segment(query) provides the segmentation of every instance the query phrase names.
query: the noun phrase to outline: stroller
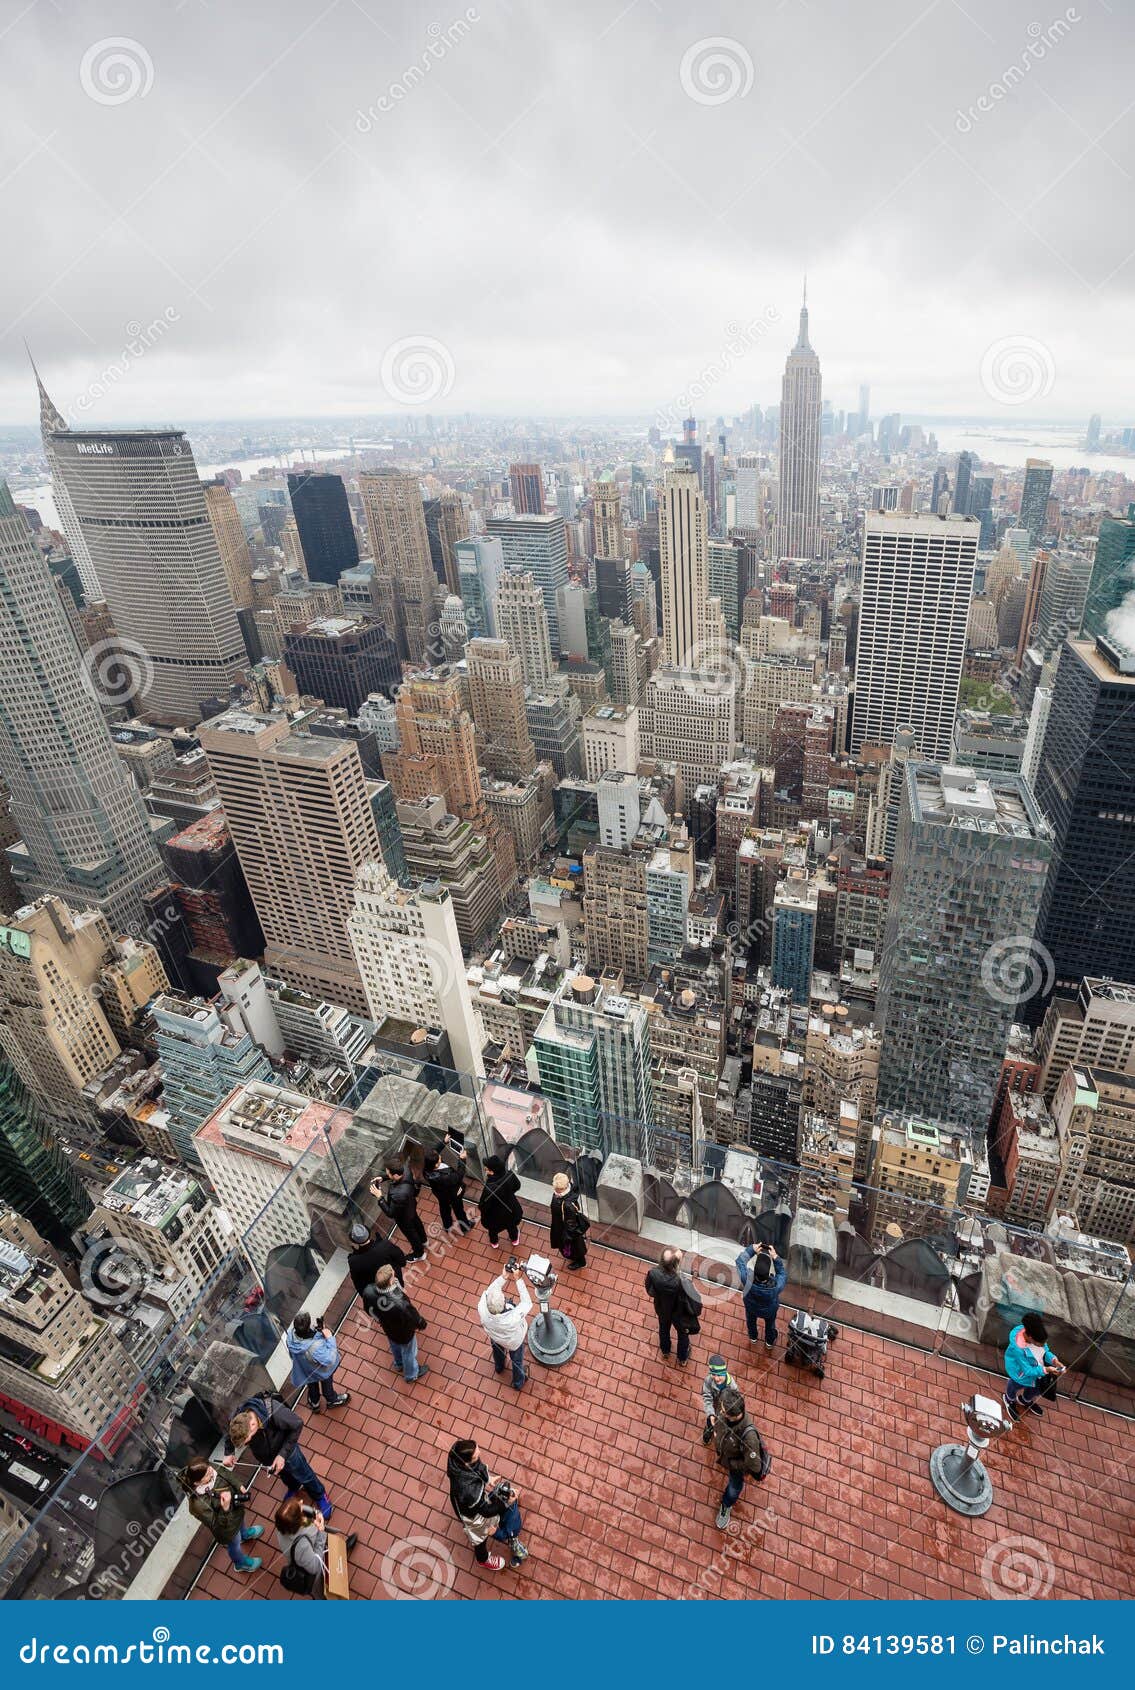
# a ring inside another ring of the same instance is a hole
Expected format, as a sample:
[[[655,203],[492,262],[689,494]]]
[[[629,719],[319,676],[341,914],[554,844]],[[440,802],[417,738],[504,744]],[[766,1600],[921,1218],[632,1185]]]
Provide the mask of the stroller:
[[[820,1379],[824,1378],[828,1345],[837,1338],[839,1327],[821,1318],[801,1311],[793,1314],[789,1327],[787,1348],[785,1356],[786,1363],[808,1367],[813,1370]]]

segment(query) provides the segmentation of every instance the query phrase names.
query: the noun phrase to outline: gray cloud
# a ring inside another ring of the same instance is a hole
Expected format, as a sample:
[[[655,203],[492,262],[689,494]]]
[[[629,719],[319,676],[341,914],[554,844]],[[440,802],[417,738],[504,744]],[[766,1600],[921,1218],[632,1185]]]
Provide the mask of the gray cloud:
[[[992,342],[1025,336],[1048,349],[1056,379],[1030,415],[1124,417],[1135,384],[1128,324],[1135,245],[1127,215],[1135,153],[1127,9],[1085,0],[1073,7],[880,0],[851,8],[832,0],[716,5],[708,12],[657,1],[419,7],[360,0],[215,6],[206,0],[69,7],[9,0],[2,46],[9,74],[0,193],[10,252],[0,285],[0,417],[35,420],[20,338],[26,334],[64,409],[122,355],[134,329],[167,315],[170,325],[86,413],[102,421],[394,410],[379,375],[391,344],[428,335],[449,349],[454,383],[436,410],[651,413],[698,380],[737,329],[775,308],[784,322],[722,373],[702,409],[715,414],[775,398],[805,268],[827,394],[842,405],[869,379],[877,411],[991,414],[979,368]],[[682,83],[682,59],[707,38],[723,38],[715,72],[703,49]],[[81,80],[83,58],[109,37],[137,44],[103,51]]]

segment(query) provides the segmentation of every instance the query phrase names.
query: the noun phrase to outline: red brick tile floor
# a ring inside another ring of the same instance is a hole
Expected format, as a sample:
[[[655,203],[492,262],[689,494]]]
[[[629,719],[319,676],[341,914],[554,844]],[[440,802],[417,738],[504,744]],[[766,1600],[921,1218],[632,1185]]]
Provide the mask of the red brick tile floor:
[[[975,1388],[1001,1394],[991,1375],[845,1326],[831,1349],[825,1380],[784,1364],[784,1332],[773,1356],[747,1342],[738,1296],[708,1304],[688,1367],[659,1356],[653,1310],[642,1289],[646,1263],[607,1248],[593,1248],[584,1271],[562,1274],[555,1299],[576,1322],[581,1340],[573,1361],[557,1371],[530,1362],[530,1382],[521,1394],[495,1375],[475,1304],[506,1258],[477,1231],[416,1277],[412,1295],[430,1325],[418,1342],[430,1374],[410,1387],[395,1374],[383,1335],[355,1302],[340,1329],[340,1385],[353,1393],[348,1407],[309,1417],[302,1444],[335,1503],[334,1527],[360,1536],[351,1563],[351,1598],[601,1599],[702,1598],[978,1598],[1014,1593],[1055,1598],[1129,1598],[1135,1593],[1131,1423],[1070,1400],[1014,1429],[989,1456],[996,1497],[989,1514],[973,1521],[950,1512],[931,1489],[926,1463],[933,1446],[963,1436],[959,1405]],[[529,1558],[520,1571],[483,1572],[449,1506],[444,1464],[452,1441],[473,1435],[491,1469],[518,1486]],[[727,1535],[713,1524],[724,1478],[701,1439],[700,1386],[712,1351],[724,1353],[774,1457],[764,1484],[747,1483]],[[212,1553],[192,1593],[197,1598],[284,1598],[271,1522],[279,1482],[258,1476],[248,1519],[266,1526],[265,1565],[252,1577],[235,1574],[222,1551]],[[547,1249],[546,1231],[526,1223],[521,1252]]]

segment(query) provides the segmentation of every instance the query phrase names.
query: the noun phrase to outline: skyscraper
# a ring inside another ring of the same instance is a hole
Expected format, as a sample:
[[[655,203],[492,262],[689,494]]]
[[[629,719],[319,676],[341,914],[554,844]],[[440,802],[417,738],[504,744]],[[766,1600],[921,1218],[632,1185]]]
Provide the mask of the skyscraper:
[[[194,1167],[202,1165],[192,1135],[235,1088],[251,1080],[271,1080],[274,1068],[263,1050],[244,1025],[232,1026],[209,1001],[176,993],[164,993],[151,1004],[156,1042],[164,1083],[162,1104],[168,1116],[168,1136],[182,1162]]]
[[[458,580],[458,590],[463,604],[469,637],[496,637],[495,604],[500,579],[505,569],[503,550],[500,540],[494,536],[477,536],[455,542],[454,550]]]
[[[39,402],[41,439],[51,481],[56,506],[72,558],[79,575],[84,596],[90,604],[102,600],[104,595],[68,490],[55,462],[54,439],[57,434],[66,433],[69,425],[48,396],[33,360],[32,369],[35,377]]]
[[[543,516],[546,512],[542,469],[538,463],[513,463],[509,469],[509,475],[512,503],[517,516]]]
[[[438,880],[426,881],[414,889],[395,884],[381,862],[364,865],[358,877],[356,903],[348,926],[373,1019],[380,1024],[389,1015],[409,1022],[415,1027],[440,1027],[447,1033],[454,1069],[463,1075],[483,1076],[484,1031],[473,1008],[450,890]]]
[[[431,642],[430,626],[433,622],[437,579],[434,571],[419,484],[414,475],[389,473],[360,476],[359,483],[376,575],[380,612],[401,656],[417,664],[427,658]]]
[[[1044,460],[1028,458],[1026,462],[1025,475],[1020,508],[1020,525],[1027,530],[1030,543],[1035,546],[1039,544],[1047,526],[1047,509],[1053,476],[1053,464]]]
[[[224,567],[190,445],[181,430],[138,430],[130,432],[62,432],[52,435],[54,473],[69,498],[119,638],[144,653],[147,671],[140,699],[144,714],[161,721],[193,725],[209,700],[227,700],[248,662]]]
[[[366,1003],[347,932],[358,867],[381,856],[379,835],[357,746],[350,740],[296,733],[286,718],[233,710],[203,725],[199,736],[220,793],[249,892],[266,939],[265,968],[272,974],[345,1007],[366,1013]]]
[[[883,1033],[878,1090],[879,1109],[918,1113],[959,1126],[972,1138],[985,1138],[1010,1029],[1033,981],[1033,937],[1052,850],[1051,835],[1025,783],[1016,775],[978,777],[971,771],[911,760],[906,769],[883,949],[878,1007]]]
[[[1053,830],[1056,856],[1037,933],[1051,955],[1057,988],[1066,995],[1075,991],[1085,976],[1131,979],[1135,942],[1135,852],[1132,848],[1132,815],[1135,811],[1135,656],[1098,636],[1095,640],[1067,640],[1061,651],[1036,782],[1036,799]]]
[[[14,877],[29,899],[53,892],[78,908],[101,907],[118,930],[143,931],[142,898],[165,880],[148,817],[130,775],[116,755],[97,699],[85,690],[79,654],[50,574],[4,484],[0,482],[0,773],[11,794],[10,813],[24,844],[10,853]]]
[[[954,494],[952,505],[953,515],[968,515],[970,511],[970,492],[972,475],[978,461],[975,453],[964,451],[959,454],[956,468]]]
[[[979,538],[978,520],[967,516],[935,517],[891,512],[867,516],[865,525],[851,750],[856,757],[865,743],[890,746],[900,726],[910,728],[923,757],[948,760],[957,708]]]
[[[202,483],[206,507],[234,607],[239,610],[251,608],[253,603],[252,564],[247,538],[231,490],[223,479]]]
[[[520,659],[506,641],[477,638],[470,641],[467,648],[470,700],[483,765],[491,775],[514,779],[532,774],[536,766],[536,755],[525,715],[525,683]]]
[[[24,1083],[6,1061],[0,1061],[0,1199],[30,1221],[57,1249],[72,1251],[72,1234],[91,1212],[92,1204],[46,1120],[39,1114]]]
[[[543,596],[552,650],[559,653],[557,593],[568,581],[567,537],[563,519],[554,513],[489,519],[488,532],[500,540],[506,569],[530,571],[539,585]]]
[[[822,402],[820,361],[810,345],[806,293],[800,314],[798,341],[788,355],[782,385],[782,401],[780,409],[779,489],[777,549],[780,556],[813,558],[821,554],[821,535],[819,521],[819,473]]]
[[[612,480],[601,480],[594,485],[592,496],[593,558],[598,559],[625,559],[626,553],[620,496],[617,484]]]
[[[360,557],[345,486],[341,475],[305,471],[288,474],[288,489],[301,545],[308,579],[335,586],[343,572],[356,566]]]
[[[402,676],[389,633],[377,622],[362,617],[329,617],[294,626],[285,637],[283,658],[295,678],[300,692],[320,699],[331,708],[344,709],[353,717],[371,694],[383,691],[393,696]]]
[[[709,661],[708,644],[710,636],[707,613],[709,591],[708,526],[705,502],[694,470],[687,463],[668,467],[658,506],[662,588],[662,633],[665,663],[674,668],[699,669]]]
[[[460,594],[457,545],[469,537],[469,524],[464,502],[459,494],[448,492],[424,502],[424,516],[434,571],[438,580],[446,585],[451,593]]]
[[[1083,615],[1083,636],[1092,639],[1101,634],[1114,645],[1135,654],[1135,504],[1131,504],[1125,517],[1116,517],[1108,513],[1101,517],[1092,568]]]
[[[542,592],[533,572],[508,569],[500,579],[494,607],[497,636],[506,642],[520,661],[525,684],[538,691],[546,688],[554,672],[547,616]]]

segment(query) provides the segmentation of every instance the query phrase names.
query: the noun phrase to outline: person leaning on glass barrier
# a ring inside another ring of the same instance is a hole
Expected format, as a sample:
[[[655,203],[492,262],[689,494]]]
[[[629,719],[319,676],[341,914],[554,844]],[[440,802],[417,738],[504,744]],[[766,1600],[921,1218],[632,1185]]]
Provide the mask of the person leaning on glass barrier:
[[[304,1488],[327,1521],[334,1509],[324,1487],[299,1446],[299,1436],[304,1423],[277,1395],[249,1398],[231,1421],[229,1431],[230,1442],[238,1452],[247,1448],[253,1458],[284,1483],[287,1498],[293,1496]]]

